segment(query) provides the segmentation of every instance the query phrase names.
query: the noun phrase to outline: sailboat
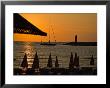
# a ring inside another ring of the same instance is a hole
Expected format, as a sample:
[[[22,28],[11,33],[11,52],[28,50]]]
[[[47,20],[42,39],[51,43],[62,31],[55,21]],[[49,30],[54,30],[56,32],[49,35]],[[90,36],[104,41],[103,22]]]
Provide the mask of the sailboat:
[[[51,46],[55,46],[56,44],[56,39],[55,42],[55,43],[50,42],[50,28],[49,31],[49,41],[47,42],[42,42],[42,40],[40,45],[44,45]],[[55,36],[53,31],[54,39],[55,39]],[[53,28],[51,29],[53,30]]]
[[[42,45],[54,46],[57,44],[55,43],[50,43],[50,39],[48,43],[47,42],[39,44]]]

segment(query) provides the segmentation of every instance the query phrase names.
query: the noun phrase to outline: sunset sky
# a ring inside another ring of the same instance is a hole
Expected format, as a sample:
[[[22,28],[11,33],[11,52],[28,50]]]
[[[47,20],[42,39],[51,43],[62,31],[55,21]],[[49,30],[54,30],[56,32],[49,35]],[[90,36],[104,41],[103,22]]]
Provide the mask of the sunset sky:
[[[82,41],[87,42],[96,42],[97,40],[97,14],[93,13],[40,13],[42,14],[38,13],[21,13],[23,14],[19,14],[28,20],[30,22],[41,30],[47,33],[48,35],[43,37],[42,35],[42,37],[38,35],[22,34],[14,34],[14,41],[29,41],[40,42],[42,40],[44,42],[48,41],[49,39],[49,29],[50,31],[50,41],[52,41],[56,40],[58,42],[67,42],[74,41],[74,36],[77,35],[78,37],[78,41],[80,42],[84,42]],[[54,36],[53,34],[54,31]],[[55,35],[55,39],[54,37]]]

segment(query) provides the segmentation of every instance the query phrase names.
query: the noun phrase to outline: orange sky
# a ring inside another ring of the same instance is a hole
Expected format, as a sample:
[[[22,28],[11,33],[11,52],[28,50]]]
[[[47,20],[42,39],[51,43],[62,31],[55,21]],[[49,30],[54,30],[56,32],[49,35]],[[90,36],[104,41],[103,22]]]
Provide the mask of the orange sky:
[[[78,39],[78,41],[84,41],[91,42],[89,41],[96,42],[97,40],[97,14],[95,13],[40,13],[42,14],[38,13],[21,13],[23,14],[19,14],[24,17],[34,25],[43,31],[48,33],[49,35],[49,28],[50,30],[50,40],[53,41],[56,39],[57,42],[74,41],[74,37],[77,33]],[[21,34],[14,34],[14,41],[33,41],[40,42],[41,40],[44,41],[44,42],[49,40],[49,36],[43,37],[42,37],[38,35],[36,36],[37,35]],[[54,31],[55,37],[55,39],[53,33]],[[52,30],[53,27],[53,31]]]

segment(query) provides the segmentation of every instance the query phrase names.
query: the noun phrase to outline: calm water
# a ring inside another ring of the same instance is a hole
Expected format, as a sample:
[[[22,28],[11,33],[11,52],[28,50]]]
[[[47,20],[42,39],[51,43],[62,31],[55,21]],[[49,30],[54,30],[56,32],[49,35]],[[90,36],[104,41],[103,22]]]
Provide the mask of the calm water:
[[[80,60],[79,64],[80,62],[80,67],[90,67],[90,65],[89,64],[91,55],[93,55],[95,59],[95,65],[92,67],[96,67],[97,65],[97,46],[76,46],[62,45],[61,43],[57,43],[57,45],[55,46],[44,46],[39,44],[41,43],[31,42],[14,42],[14,68],[18,68],[20,65],[23,59],[25,53],[26,53],[28,58],[28,62],[29,66],[27,67],[31,68],[33,61],[34,56],[36,52],[37,51],[40,62],[40,67],[43,68],[41,67],[46,67],[47,65],[48,58],[50,53],[51,52],[53,63],[53,67],[54,65],[56,55],[58,58],[58,62],[59,60],[60,67],[68,67],[70,58],[71,52],[73,52],[73,57],[74,55],[74,54],[76,51],[80,59],[79,62]]]

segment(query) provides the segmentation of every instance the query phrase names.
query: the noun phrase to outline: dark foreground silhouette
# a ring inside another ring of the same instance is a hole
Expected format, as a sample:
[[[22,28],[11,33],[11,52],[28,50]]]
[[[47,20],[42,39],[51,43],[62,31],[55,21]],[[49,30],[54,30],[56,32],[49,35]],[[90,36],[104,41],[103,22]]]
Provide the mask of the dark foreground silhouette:
[[[47,64],[47,67],[41,68],[39,66],[39,59],[37,53],[36,51],[36,53],[33,61],[32,68],[28,68],[27,55],[25,54],[22,62],[20,68],[14,68],[14,75],[97,75],[97,71],[96,67],[93,67],[94,63],[94,59],[93,54],[90,59],[90,63],[91,67],[80,67],[79,62],[79,57],[76,52],[74,58],[73,55],[72,51],[71,54],[68,68],[60,68],[59,65],[58,61],[58,57],[56,56],[55,66],[53,66],[52,61],[51,53],[50,53]]]
[[[40,68],[35,70],[30,68],[27,69],[27,71],[23,72],[22,69],[14,69],[14,75],[97,75],[97,69],[95,69],[91,67],[83,67],[79,69],[77,68],[72,69],[66,68]]]

